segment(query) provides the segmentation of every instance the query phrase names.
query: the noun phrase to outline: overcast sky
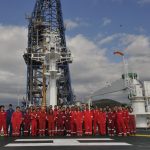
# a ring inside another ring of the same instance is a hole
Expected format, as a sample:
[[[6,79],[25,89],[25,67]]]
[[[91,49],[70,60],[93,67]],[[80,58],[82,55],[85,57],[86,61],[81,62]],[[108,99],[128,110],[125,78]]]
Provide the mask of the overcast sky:
[[[150,80],[150,29],[149,31],[150,23],[149,17],[150,11],[150,0],[61,0],[65,25],[67,30],[66,31],[67,46],[69,47],[73,54],[74,58],[74,62],[70,66],[71,72],[72,86],[78,98],[82,98],[99,89],[106,85],[106,82],[112,82],[120,78],[123,71],[122,58],[113,55],[113,52],[118,49],[124,52],[129,62],[129,70],[132,72],[137,72],[139,75],[141,80]],[[16,103],[18,98],[22,98],[26,91],[26,66],[22,56],[27,46],[27,27],[28,23],[25,19],[25,14],[30,14],[32,11],[34,6],[35,0],[1,0],[0,11],[0,53],[1,51],[0,60],[0,103]]]

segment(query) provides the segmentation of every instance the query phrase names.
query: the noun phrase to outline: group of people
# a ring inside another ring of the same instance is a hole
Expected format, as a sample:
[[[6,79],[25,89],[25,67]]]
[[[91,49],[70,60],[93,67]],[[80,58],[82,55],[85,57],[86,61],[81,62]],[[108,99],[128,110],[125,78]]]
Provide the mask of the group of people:
[[[77,106],[70,106],[66,107],[54,106],[54,109],[52,106],[46,107],[40,107],[32,106],[24,110],[26,111],[22,111],[18,105],[15,111],[13,109],[11,103],[8,110],[6,112],[4,106],[0,106],[0,135],[7,136],[53,136],[58,135],[65,136],[69,136],[96,135],[100,135],[104,136],[107,135],[112,136],[116,135],[121,136],[133,135],[136,131],[135,118],[132,112],[132,108],[118,106],[112,107],[107,106],[106,108],[99,108],[97,107],[91,108],[87,105],[81,107]]]

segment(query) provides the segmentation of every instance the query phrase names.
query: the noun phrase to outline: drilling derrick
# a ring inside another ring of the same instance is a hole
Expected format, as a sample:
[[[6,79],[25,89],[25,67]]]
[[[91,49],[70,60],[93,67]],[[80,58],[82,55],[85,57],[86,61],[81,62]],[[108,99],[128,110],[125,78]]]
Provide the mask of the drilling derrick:
[[[64,27],[60,0],[37,0],[32,15],[28,18],[29,22],[28,31],[28,46],[27,51],[24,55],[24,58],[27,65],[27,98],[31,104],[38,105],[42,104],[43,106],[50,105],[60,104],[60,101],[69,104],[73,102],[73,95],[71,85],[70,73],[69,69],[69,65],[72,61],[71,52],[66,46],[65,32]]]

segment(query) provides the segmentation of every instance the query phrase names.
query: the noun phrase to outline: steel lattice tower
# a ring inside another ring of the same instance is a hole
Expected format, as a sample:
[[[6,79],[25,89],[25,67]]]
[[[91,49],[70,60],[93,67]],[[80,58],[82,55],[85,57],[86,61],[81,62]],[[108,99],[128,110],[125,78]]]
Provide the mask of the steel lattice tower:
[[[47,31],[56,33],[58,34],[61,41],[60,43],[62,48],[61,51],[61,55],[62,59],[66,57],[67,59],[67,55],[70,55],[70,51],[68,50],[66,46],[65,31],[64,27],[60,0],[37,0],[32,14],[29,18],[28,16],[29,23],[28,30],[28,46],[27,51],[24,55],[24,58],[27,65],[27,98],[30,102],[32,104],[36,104],[36,105],[40,104],[41,101],[45,99],[45,94],[49,84],[44,73],[46,69],[47,65],[46,67],[42,59],[43,53],[47,50],[46,43],[45,35]],[[60,69],[62,74],[61,76],[57,81],[57,95],[58,99],[64,100],[68,102],[68,103],[72,103],[73,99],[73,95],[71,86],[71,82],[69,68],[69,64],[70,62],[65,59],[64,60],[64,61],[57,62],[57,67],[59,71]],[[34,55],[34,60],[33,58]]]

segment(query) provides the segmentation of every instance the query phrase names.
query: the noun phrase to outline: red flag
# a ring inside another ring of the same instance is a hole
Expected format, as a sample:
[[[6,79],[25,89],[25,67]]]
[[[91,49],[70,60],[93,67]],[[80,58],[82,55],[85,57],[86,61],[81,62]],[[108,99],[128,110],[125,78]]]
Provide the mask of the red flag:
[[[119,51],[115,51],[114,54],[115,55],[125,56],[123,55],[125,54]]]

